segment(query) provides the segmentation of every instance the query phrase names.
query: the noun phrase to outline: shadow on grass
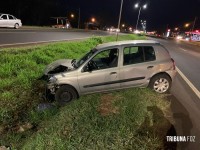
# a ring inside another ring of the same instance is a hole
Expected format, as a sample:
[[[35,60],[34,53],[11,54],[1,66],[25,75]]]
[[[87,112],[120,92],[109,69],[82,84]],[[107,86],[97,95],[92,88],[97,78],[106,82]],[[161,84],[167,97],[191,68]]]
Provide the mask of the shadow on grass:
[[[170,99],[171,99],[171,110],[173,113],[173,118],[175,122],[174,125],[177,131],[177,135],[180,136],[191,136],[191,131],[193,127],[193,125],[188,112],[184,106],[180,103],[178,99],[172,95],[167,98]],[[178,143],[178,148],[181,148],[179,149],[184,150],[190,149],[192,148],[188,148],[189,144],[193,144],[194,143],[184,142],[180,142],[182,143]]]
[[[177,135],[176,132],[174,125],[169,122],[166,118],[162,110],[160,109],[156,106],[148,106],[147,109],[148,113],[145,118],[143,123],[142,123],[140,127],[137,131],[137,135],[139,136],[148,137],[152,139],[155,138],[160,141],[163,146],[158,149],[171,150],[175,150],[177,147],[177,143],[175,142],[167,142],[166,137],[169,136],[175,136]],[[152,115],[148,115],[148,114],[150,114]]]

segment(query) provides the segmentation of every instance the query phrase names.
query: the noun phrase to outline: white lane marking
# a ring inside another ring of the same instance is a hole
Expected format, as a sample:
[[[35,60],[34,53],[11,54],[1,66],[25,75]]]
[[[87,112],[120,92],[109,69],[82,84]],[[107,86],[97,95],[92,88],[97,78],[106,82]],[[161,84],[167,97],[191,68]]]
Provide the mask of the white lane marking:
[[[180,48],[181,50],[186,51],[188,51],[182,48]]]
[[[13,34],[17,34],[20,33],[18,34],[29,33],[37,33],[35,32],[0,32],[0,34],[6,33]]]
[[[196,87],[188,80],[190,79],[187,79],[187,78],[178,68],[177,66],[176,69],[181,76],[186,82],[197,96],[200,100],[200,93]]]
[[[93,37],[83,37],[85,38],[81,38],[67,39],[56,40],[42,41],[32,42],[20,43],[6,44],[1,44],[0,47],[7,46],[13,46],[22,45],[37,44],[44,43],[53,42],[66,41],[81,40],[91,38]]]

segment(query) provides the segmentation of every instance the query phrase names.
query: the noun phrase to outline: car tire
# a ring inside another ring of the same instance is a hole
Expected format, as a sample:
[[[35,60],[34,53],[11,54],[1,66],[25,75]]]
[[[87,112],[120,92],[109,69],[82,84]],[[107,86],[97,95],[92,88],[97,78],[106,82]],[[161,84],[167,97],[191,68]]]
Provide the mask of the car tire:
[[[78,98],[78,94],[77,93],[73,87],[68,85],[63,85],[56,91],[55,95],[55,99],[59,106],[60,104],[60,106],[64,105],[74,99],[77,99]]]
[[[164,74],[160,74],[155,76],[150,80],[149,87],[150,88],[152,89],[156,92],[162,94],[169,93],[171,87],[171,83],[172,83],[171,79],[168,75]]]
[[[14,26],[15,29],[18,29],[19,28],[19,24],[17,22]]]

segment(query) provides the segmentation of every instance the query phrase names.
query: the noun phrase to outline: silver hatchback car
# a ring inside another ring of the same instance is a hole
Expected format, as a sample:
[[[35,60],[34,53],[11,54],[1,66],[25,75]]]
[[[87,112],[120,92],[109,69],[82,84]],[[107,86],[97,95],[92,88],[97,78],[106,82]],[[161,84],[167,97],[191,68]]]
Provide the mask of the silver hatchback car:
[[[173,79],[176,74],[175,65],[174,60],[171,58],[169,53],[164,46],[157,42],[149,40],[133,40],[131,41],[125,41],[113,42],[99,45],[95,48],[91,50],[80,59],[79,60],[75,60],[64,59],[56,61],[47,66],[44,72],[45,76],[48,77],[47,88],[48,93],[54,96],[56,101],[60,104],[65,104],[65,103],[77,98],[82,95],[86,94],[116,90],[134,87],[150,87],[155,91],[159,93],[164,93],[169,92]]]

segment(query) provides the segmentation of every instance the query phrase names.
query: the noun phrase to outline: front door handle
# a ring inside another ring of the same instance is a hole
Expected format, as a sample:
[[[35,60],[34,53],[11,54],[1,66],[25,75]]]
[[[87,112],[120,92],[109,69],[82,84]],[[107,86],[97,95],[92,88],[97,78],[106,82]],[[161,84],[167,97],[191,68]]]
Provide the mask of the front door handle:
[[[150,69],[154,67],[155,66],[148,66],[147,69]]]
[[[117,72],[111,72],[110,75],[117,74]]]

